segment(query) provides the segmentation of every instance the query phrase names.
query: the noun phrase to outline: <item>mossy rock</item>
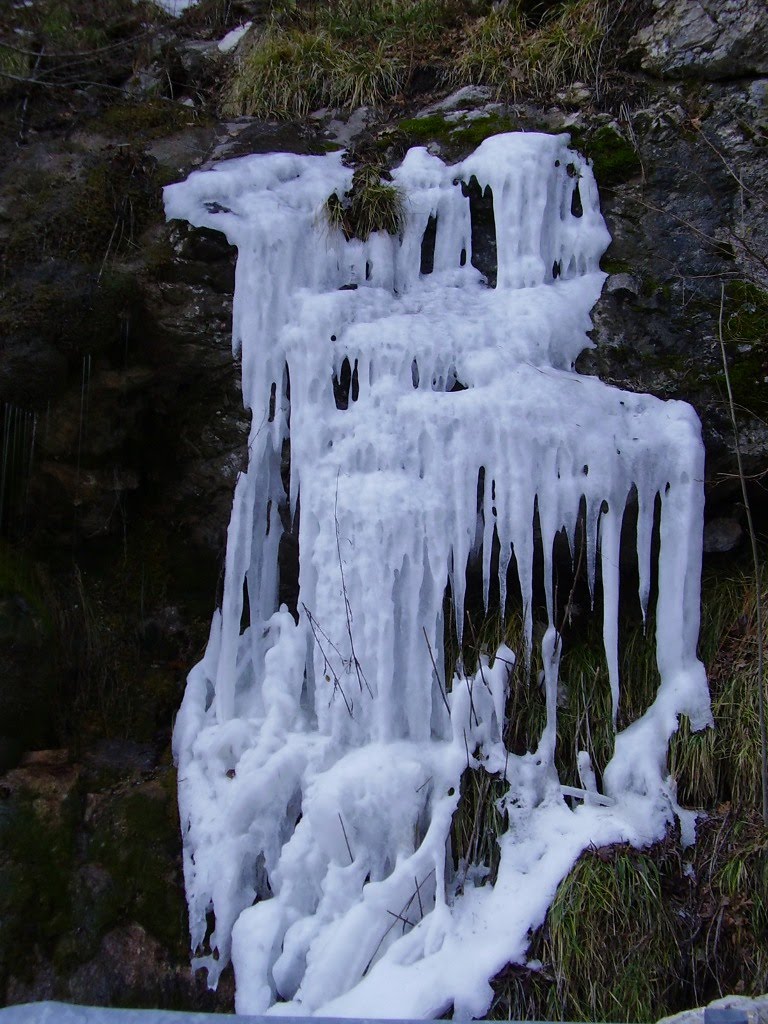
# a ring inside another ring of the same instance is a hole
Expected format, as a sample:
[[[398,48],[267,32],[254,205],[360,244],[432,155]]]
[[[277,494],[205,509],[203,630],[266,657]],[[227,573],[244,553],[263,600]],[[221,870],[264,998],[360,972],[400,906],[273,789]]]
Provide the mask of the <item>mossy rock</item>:
[[[114,139],[123,139],[129,143],[139,138],[143,142],[168,136],[191,126],[198,126],[209,121],[207,117],[190,107],[168,100],[150,100],[142,102],[117,103],[107,108],[100,116],[88,124],[89,129]]]
[[[642,167],[639,156],[634,147],[615,126],[608,124],[592,129],[569,128],[572,145],[591,161],[598,186],[612,187],[628,182],[641,173]]]
[[[59,724],[58,699],[59,682],[54,643],[55,626],[48,594],[36,566],[7,544],[1,543],[0,548],[0,727],[5,755],[0,754],[0,768],[12,766],[24,750],[39,746],[46,746],[56,742]],[[6,481],[6,498],[9,485],[14,483],[11,473],[15,467],[10,461]]]
[[[93,262],[99,269],[110,260],[130,254],[140,236],[151,223],[162,220],[161,181],[156,163],[141,150],[128,146],[118,146],[88,160],[80,175],[72,179],[42,174],[20,200],[22,206],[21,215],[15,217],[7,243],[7,260],[15,264],[30,263],[37,265],[46,260],[57,259]]]
[[[175,791],[175,774],[172,769],[165,769],[154,779],[130,789],[122,788],[104,797],[94,818],[94,829],[88,845],[89,858],[103,867],[111,878],[112,886],[106,896],[105,921],[110,925],[117,921],[136,921],[163,944],[172,954],[181,958],[185,955],[188,938],[179,860],[180,836]]]
[[[723,313],[723,338],[728,358],[730,384],[739,417],[743,413],[764,418],[768,415],[768,292],[745,280],[736,280],[726,286]],[[708,308],[717,332],[720,315],[719,303],[711,303]],[[719,368],[713,380],[726,397],[726,385],[724,372]]]
[[[455,118],[449,118],[445,114],[439,113],[404,120],[398,124],[398,131],[404,135],[408,145],[426,145],[433,141],[444,149],[449,156],[453,157],[461,153],[469,152],[490,137],[519,129],[519,122],[513,118],[494,111],[478,116],[462,114]]]
[[[16,792],[0,806],[0,962],[0,992],[10,975],[23,979],[31,975],[34,959],[30,954],[35,945],[44,951],[51,951],[58,940],[73,929],[73,904],[70,886],[76,853],[75,833],[78,799],[73,795],[62,803],[59,815],[46,814],[32,792]]]
[[[27,340],[53,348],[67,357],[79,357],[85,354],[107,353],[117,344],[121,360],[124,324],[140,318],[142,306],[141,288],[133,274],[109,268],[103,273],[84,265],[55,261],[30,274],[21,276],[5,291],[3,308],[0,314],[0,331],[6,339],[21,343]],[[16,379],[9,382],[17,391],[22,390],[23,380]]]

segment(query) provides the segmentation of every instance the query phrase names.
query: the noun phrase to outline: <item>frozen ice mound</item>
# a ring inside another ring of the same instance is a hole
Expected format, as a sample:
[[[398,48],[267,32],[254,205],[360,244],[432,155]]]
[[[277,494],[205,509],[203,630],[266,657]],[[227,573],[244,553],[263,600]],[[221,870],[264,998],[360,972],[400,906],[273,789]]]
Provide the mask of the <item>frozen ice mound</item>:
[[[490,138],[462,163],[449,166],[423,149],[412,149],[392,176],[406,203],[401,237],[376,232],[364,243],[330,228],[322,210],[327,196],[350,189],[352,172],[338,155],[269,154],[225,162],[165,189],[166,215],[222,231],[238,249],[233,331],[234,352],[242,355],[244,401],[253,414],[247,470],[237,482],[228,537],[223,604],[213,619],[207,653],[191,673],[174,732],[192,945],[213,986],[230,958],[235,966],[238,1012],[371,1017],[483,1016],[491,1001],[490,979],[509,962],[525,962],[529,932],[542,922],[557,887],[586,845],[622,841],[644,846],[660,837],[679,809],[666,767],[667,745],[682,713],[699,729],[711,721],[705,673],[697,658],[704,459],[698,420],[688,405],[620,391],[574,371],[605,276],[598,263],[609,241],[592,172],[563,136],[516,133]],[[577,529],[585,532],[590,583],[601,577],[604,639],[615,717],[620,689],[617,654],[620,526],[629,494],[636,496],[639,597],[644,613],[649,601],[655,508],[661,502],[656,637],[661,686],[651,707],[619,735],[599,793],[588,755],[578,754],[583,789],[561,786],[554,763],[560,642],[555,622],[552,561],[554,539],[564,529],[575,551]],[[480,560],[486,598],[494,581],[503,607],[511,565],[522,593],[527,649],[483,659],[476,676],[443,680],[446,586],[450,586],[458,635],[464,620],[465,576],[469,559]],[[494,883],[465,866],[455,872],[448,843],[462,775],[468,768],[505,778],[508,831],[499,838],[500,866]],[[531,652],[535,516],[541,533],[547,625],[542,642],[547,723],[522,757],[504,748],[503,727],[510,665]],[[280,516],[298,517],[299,585],[296,617],[278,605]],[[472,191],[489,199],[491,191],[497,259],[495,288],[475,266]],[[286,494],[283,462],[290,443],[290,479]]]

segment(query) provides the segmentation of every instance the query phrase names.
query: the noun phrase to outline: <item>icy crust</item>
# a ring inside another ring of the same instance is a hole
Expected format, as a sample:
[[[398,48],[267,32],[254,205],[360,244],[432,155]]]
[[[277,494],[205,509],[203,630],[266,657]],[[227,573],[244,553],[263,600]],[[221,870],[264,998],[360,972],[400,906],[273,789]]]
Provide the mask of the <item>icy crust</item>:
[[[233,160],[165,189],[167,215],[223,231],[238,248],[233,345],[242,354],[244,401],[253,412],[249,466],[237,483],[228,538],[224,597],[203,659],[191,672],[174,734],[193,949],[208,941],[212,955],[199,957],[214,984],[231,957],[235,967],[238,1012],[432,1018],[453,1005],[456,1016],[481,1016],[491,1002],[489,979],[509,961],[524,961],[529,930],[542,922],[557,886],[586,845],[625,841],[643,846],[661,835],[677,808],[666,770],[667,745],[682,713],[699,729],[711,720],[705,676],[695,654],[698,631],[703,459],[698,420],[687,405],[619,391],[573,371],[603,282],[598,262],[609,240],[590,167],[560,137],[520,133],[490,138],[464,163],[448,167],[423,149],[413,149],[393,175],[407,206],[402,238],[375,233],[365,244],[329,230],[322,211],[326,196],[349,188],[352,174],[339,157],[274,154]],[[561,787],[554,765],[560,645],[554,622],[551,557],[555,535],[564,528],[574,548],[579,514],[585,517],[589,576],[602,576],[605,645],[615,713],[619,697],[617,642],[620,527],[629,492],[636,493],[639,600],[647,607],[655,502],[661,503],[657,610],[658,697],[642,717],[619,734],[599,793],[588,754],[577,757],[583,789]],[[542,642],[547,721],[524,757],[503,749],[502,730],[509,666],[528,652],[503,650],[474,677],[442,680],[445,588],[449,582],[461,630],[467,559],[480,558],[486,595],[496,574],[503,602],[509,566],[519,576],[530,646],[535,515],[541,532],[549,625]],[[493,886],[480,869],[454,863],[447,847],[461,776],[468,766],[506,777],[509,831],[499,839],[502,860]],[[490,289],[472,263],[472,211],[461,185],[473,179],[492,190],[498,253],[498,287]],[[299,520],[299,617],[277,608],[279,540],[286,501]],[[435,219],[434,270],[420,274],[422,241],[431,217]],[[280,458],[290,439],[290,494],[285,495]],[[213,909],[216,927],[208,936],[205,915]],[[249,624],[241,630],[246,587]]]

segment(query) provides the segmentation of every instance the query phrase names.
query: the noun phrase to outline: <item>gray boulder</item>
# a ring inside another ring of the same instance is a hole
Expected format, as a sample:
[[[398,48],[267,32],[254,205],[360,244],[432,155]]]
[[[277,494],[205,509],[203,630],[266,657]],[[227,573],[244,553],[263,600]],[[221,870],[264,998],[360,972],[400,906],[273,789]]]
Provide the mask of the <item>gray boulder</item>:
[[[634,44],[640,49],[642,69],[662,77],[697,77],[712,80],[768,73],[768,7],[763,0],[654,0],[654,19],[634,37]]]

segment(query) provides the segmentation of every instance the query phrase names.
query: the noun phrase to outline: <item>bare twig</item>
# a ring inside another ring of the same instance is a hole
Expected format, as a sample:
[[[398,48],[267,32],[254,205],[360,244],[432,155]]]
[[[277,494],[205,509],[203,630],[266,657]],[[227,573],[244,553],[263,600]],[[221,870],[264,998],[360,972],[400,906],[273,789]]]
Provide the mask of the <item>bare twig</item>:
[[[341,580],[348,636],[351,656],[351,665],[355,671],[361,693],[364,685],[373,699],[373,693],[355,651],[352,627],[352,612],[346,587],[341,550],[338,517],[337,513],[338,503],[338,485],[339,477],[337,472],[336,491],[334,509],[334,515],[335,533],[338,561]]]
[[[416,888],[416,893],[418,901],[419,907],[420,917],[423,918],[424,916],[424,912],[420,894],[420,885],[416,877],[414,877],[414,881]]]
[[[420,886],[425,884],[434,872],[435,868],[432,868],[421,882],[416,884],[416,890],[408,899],[399,914],[386,910],[393,917],[393,921],[389,925],[384,932],[374,950],[363,972],[364,977],[370,968],[383,942],[398,920],[402,921],[409,908],[418,894],[420,899]]]
[[[387,910],[386,913],[392,916],[397,921],[402,922],[404,926],[406,925],[412,928],[416,926],[414,923],[400,914]]]
[[[423,626],[422,628],[435,675],[443,702],[450,716],[450,709],[445,690],[440,678],[432,649],[428,635],[425,627]]]
[[[339,657],[344,665],[344,660],[338,649],[327,636],[305,604],[301,604],[307,617],[315,642],[323,657],[324,664],[323,671],[327,679],[333,681],[333,696],[338,691],[340,692],[349,716],[353,717],[353,707],[346,695],[341,683],[340,677],[333,666],[323,645],[321,638],[328,644]]]
[[[116,49],[127,47],[151,35],[151,31],[146,31],[129,38],[122,39],[116,42],[95,48],[68,52],[64,51],[48,53],[48,56],[54,58],[80,58],[87,55],[97,54]],[[0,40],[0,47],[18,54],[29,56],[37,56],[37,52],[24,49],[13,45],[5,41]]]
[[[350,863],[354,863],[354,858],[351,849],[349,841],[343,821],[341,813],[339,811],[338,815],[342,831],[350,859]]]
[[[732,426],[734,435],[734,445],[741,488],[752,552],[755,580],[755,605],[757,640],[757,677],[759,721],[761,752],[762,813],[764,825],[768,826],[768,737],[766,730],[763,635],[760,564],[756,537],[743,467],[736,416],[725,347],[723,331],[723,316],[725,300],[725,288],[721,284],[721,294],[718,327],[718,333]]]

